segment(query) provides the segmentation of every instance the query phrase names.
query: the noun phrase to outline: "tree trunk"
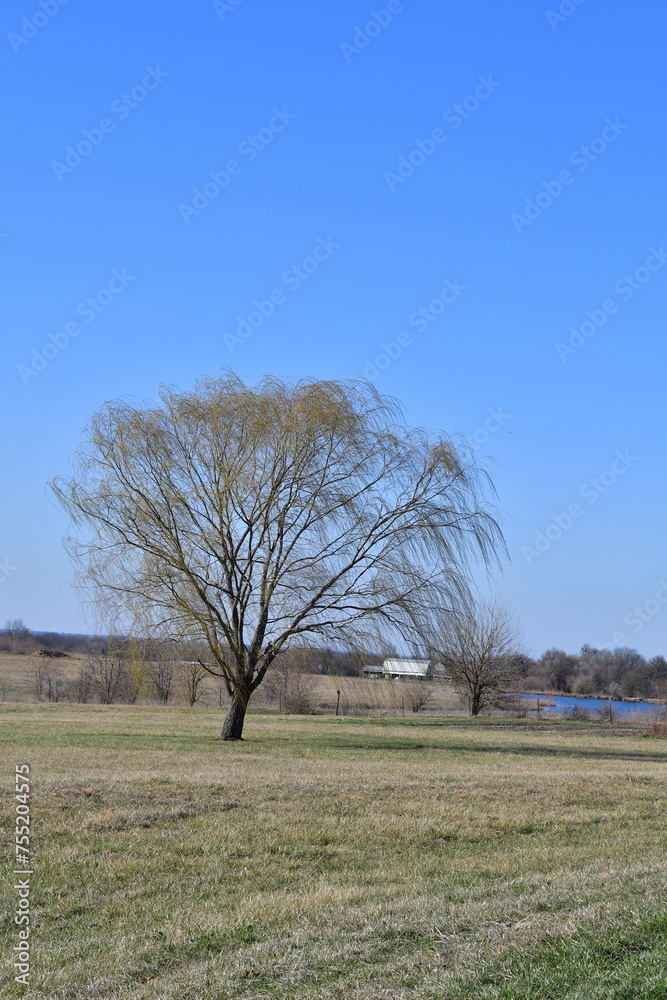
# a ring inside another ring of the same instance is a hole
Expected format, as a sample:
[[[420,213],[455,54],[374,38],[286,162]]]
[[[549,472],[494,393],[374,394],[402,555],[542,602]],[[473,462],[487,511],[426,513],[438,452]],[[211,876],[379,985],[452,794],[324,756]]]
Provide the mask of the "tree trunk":
[[[243,703],[235,692],[232,697],[232,701],[222,728],[220,739],[227,741],[241,740],[247,705],[247,700]]]

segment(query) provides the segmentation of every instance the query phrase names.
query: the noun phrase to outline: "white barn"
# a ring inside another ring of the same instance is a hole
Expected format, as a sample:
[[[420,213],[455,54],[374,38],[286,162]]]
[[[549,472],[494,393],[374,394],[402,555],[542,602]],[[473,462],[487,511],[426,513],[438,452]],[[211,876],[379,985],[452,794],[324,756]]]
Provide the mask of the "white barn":
[[[410,659],[398,658],[389,658],[384,660],[382,671],[385,678],[400,679],[413,679],[426,680],[432,678],[432,668],[429,660]]]

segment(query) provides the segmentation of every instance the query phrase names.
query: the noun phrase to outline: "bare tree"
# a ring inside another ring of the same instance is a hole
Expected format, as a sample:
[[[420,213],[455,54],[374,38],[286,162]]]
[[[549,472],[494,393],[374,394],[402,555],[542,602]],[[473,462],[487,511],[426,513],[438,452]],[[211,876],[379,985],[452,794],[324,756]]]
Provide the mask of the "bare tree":
[[[30,674],[35,700],[39,701],[60,702],[65,700],[69,692],[69,685],[60,666],[49,658],[35,657]]]
[[[663,656],[659,655],[652,658],[649,662],[647,666],[651,679],[652,692],[655,697],[667,699],[667,662]]]
[[[80,668],[72,686],[72,691],[76,701],[82,704],[86,704],[89,702],[93,692],[93,681],[90,669],[88,665],[84,663]]]
[[[47,700],[50,702],[60,702],[66,700],[69,690],[69,686],[60,666],[52,662],[47,662],[45,671]]]
[[[646,661],[635,649],[624,647],[617,647],[613,649],[597,649],[585,644],[581,649],[578,659],[581,674],[576,686],[583,693],[584,684],[593,693],[611,698],[623,697],[650,696],[652,689],[650,670]]]
[[[555,648],[550,648],[544,652],[537,666],[546,672],[549,685],[556,691],[567,692],[571,690],[571,680],[577,669],[577,660],[562,650]]]
[[[22,618],[14,618],[7,621],[5,627],[5,633],[9,641],[9,650],[14,653],[20,651],[31,637],[30,631]]]
[[[147,681],[151,692],[160,704],[167,705],[171,699],[174,677],[174,654],[172,645],[154,642],[143,644],[141,651],[141,669],[143,676]]]
[[[152,689],[157,700],[161,704],[167,705],[171,699],[173,682],[174,665],[169,661],[162,658],[146,660],[145,667]]]
[[[292,384],[270,377],[251,388],[230,372],[220,379],[204,379],[190,392],[162,389],[160,405],[135,406],[125,401],[109,403],[92,421],[72,478],[54,481],[55,494],[72,516],[76,533],[69,546],[81,569],[81,576],[118,622],[131,621],[134,628],[206,644],[202,666],[223,680],[231,700],[220,738],[240,740],[248,701],[278,654],[296,641],[319,645],[352,641],[371,646],[380,632],[404,640],[414,634],[421,608],[446,606],[466,588],[470,559],[492,560],[502,536],[486,501],[489,475],[447,438],[404,426],[397,405],[379,396],[370,383],[303,380]]]
[[[485,708],[499,704],[503,692],[512,682],[523,660],[520,648],[522,641],[521,633],[513,615],[507,608],[495,602],[466,600],[453,612],[439,618],[430,627],[431,642],[435,657],[441,661],[451,676],[455,688],[466,704],[471,715],[476,716]]]
[[[278,704],[279,710],[287,714],[306,714],[310,711],[312,704],[313,682],[312,676],[307,671],[307,656],[301,655],[306,652],[299,649],[289,650],[277,657],[267,675],[266,684],[269,694]]]
[[[136,685],[129,668],[128,644],[111,638],[96,641],[87,655],[85,667],[89,674],[91,687],[101,704],[110,704],[120,701],[133,702],[136,698]]]
[[[193,707],[200,699],[204,692],[204,683],[208,673],[198,660],[194,660],[181,662],[180,666],[183,692],[190,707]]]
[[[30,673],[30,679],[32,683],[34,700],[40,702],[44,699],[47,688],[47,680],[46,676],[47,670],[47,666],[46,661],[40,658],[35,658],[32,662],[32,667]]]

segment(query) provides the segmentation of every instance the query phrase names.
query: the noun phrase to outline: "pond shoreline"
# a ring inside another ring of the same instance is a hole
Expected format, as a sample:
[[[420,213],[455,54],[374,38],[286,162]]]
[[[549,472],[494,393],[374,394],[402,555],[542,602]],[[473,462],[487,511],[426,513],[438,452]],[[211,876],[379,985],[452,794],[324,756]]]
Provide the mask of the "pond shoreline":
[[[667,706],[667,700],[663,699],[657,699],[633,697],[617,697],[588,694],[575,694],[551,691],[551,692],[531,690],[518,692],[512,691],[503,692],[508,696],[519,697],[533,696],[537,697],[552,698],[561,697],[600,701],[616,703],[616,702],[636,704],[651,704],[664,707]]]
[[[619,717],[644,716],[648,718],[659,717],[665,713],[664,702],[623,699],[597,698],[585,698],[575,695],[547,695],[524,692],[525,693],[509,695],[509,699],[517,700],[528,713],[532,714],[541,710],[546,715],[579,713],[582,718],[593,715]]]

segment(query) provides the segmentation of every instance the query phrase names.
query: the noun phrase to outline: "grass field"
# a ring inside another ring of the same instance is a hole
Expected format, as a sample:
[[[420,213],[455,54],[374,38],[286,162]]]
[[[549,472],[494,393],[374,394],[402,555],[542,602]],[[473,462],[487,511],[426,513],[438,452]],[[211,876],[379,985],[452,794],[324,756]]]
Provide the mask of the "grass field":
[[[32,815],[35,858],[32,894],[35,946],[29,991],[13,983],[8,960],[2,963],[1,997],[215,1000],[343,1000],[492,1000],[664,1000],[667,992],[667,742],[638,735],[563,729],[445,728],[410,719],[383,720],[250,714],[244,744],[217,743],[220,711],[6,703],[0,706],[4,830],[12,823],[14,764],[29,763],[34,784]],[[15,895],[10,877],[3,888],[3,957],[11,955]]]

